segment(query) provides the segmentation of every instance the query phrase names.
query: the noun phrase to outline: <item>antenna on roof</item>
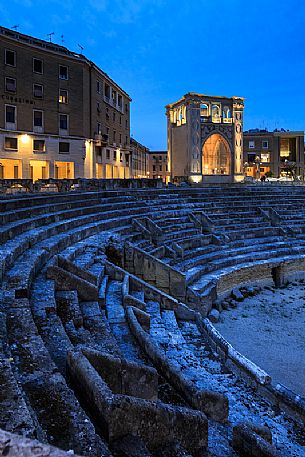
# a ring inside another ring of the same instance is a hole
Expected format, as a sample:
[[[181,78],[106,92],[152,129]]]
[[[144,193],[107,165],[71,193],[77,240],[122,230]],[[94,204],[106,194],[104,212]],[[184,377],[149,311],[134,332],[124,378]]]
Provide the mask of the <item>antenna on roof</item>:
[[[17,31],[17,30],[19,27],[19,25],[15,25],[11,27],[13,30]]]
[[[82,54],[84,49],[84,47],[79,44],[78,43],[78,47],[79,47],[81,51],[80,54]]]
[[[56,33],[52,32],[46,35],[49,37],[49,41],[52,42],[52,36]]]
[[[61,38],[61,43],[64,44],[64,36],[62,33]]]

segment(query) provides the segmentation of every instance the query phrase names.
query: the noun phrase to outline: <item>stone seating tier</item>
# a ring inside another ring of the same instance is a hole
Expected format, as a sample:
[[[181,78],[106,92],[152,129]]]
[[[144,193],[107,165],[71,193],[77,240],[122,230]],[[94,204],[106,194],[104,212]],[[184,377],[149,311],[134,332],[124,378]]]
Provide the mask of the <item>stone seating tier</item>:
[[[280,226],[274,226],[251,207],[259,200],[261,206],[272,201],[278,203],[285,195],[285,205],[281,209],[293,218],[296,200],[301,211],[302,188],[249,188],[229,186],[201,190],[193,189],[125,191],[62,194],[1,199],[3,240],[1,256],[2,283],[0,316],[3,322],[1,335],[3,368],[3,385],[7,386],[2,396],[0,426],[17,433],[21,432],[65,449],[89,456],[111,455],[107,443],[115,450],[117,436],[126,431],[113,428],[113,437],[106,431],[104,420],[112,427],[111,414],[97,420],[96,411],[87,404],[70,377],[76,375],[93,393],[98,386],[92,383],[95,374],[88,364],[88,378],[83,372],[67,371],[67,356],[76,357],[85,348],[123,358],[133,363],[157,369],[159,377],[158,393],[163,402],[182,405],[186,410],[179,413],[181,420],[201,421],[204,430],[205,418],[190,408],[200,409],[213,419],[201,438],[189,430],[184,435],[183,449],[174,448],[177,456],[186,450],[194,456],[206,448],[208,434],[210,450],[220,457],[234,455],[229,437],[238,421],[259,423],[259,414],[267,412],[266,400],[238,380],[215,359],[197,325],[194,312],[159,290],[158,281],[153,287],[106,262],[103,248],[109,239],[134,242],[159,257],[157,262],[167,262],[166,269],[177,271],[180,267],[189,279],[191,268],[195,269],[193,278],[209,285],[235,269],[286,259],[303,259],[305,239],[302,235],[284,232]],[[114,406],[127,418],[126,400],[139,415],[136,448],[145,447],[148,455],[155,455],[152,436],[143,423],[144,411],[148,411],[152,422],[158,416],[162,421],[175,420],[175,430],[182,431],[175,407],[156,409],[152,404],[146,405],[133,398],[106,403],[110,409]],[[133,230],[132,220],[145,214],[163,230],[156,247]],[[276,438],[277,449],[284,452],[288,435],[295,432],[283,419],[276,417],[267,421]],[[64,263],[58,268],[55,260],[58,253],[73,261],[76,266],[64,274],[70,279],[66,283],[58,276],[50,276],[52,271],[61,274]],[[203,210],[207,217],[202,219],[202,228],[188,214]],[[301,456],[302,449],[293,438],[289,442],[296,456]],[[10,430],[8,423],[9,414],[15,409],[20,412]],[[247,440],[254,437],[243,427],[237,440]],[[251,409],[243,402],[251,394]],[[135,320],[133,330],[128,318],[132,314]],[[97,279],[90,287],[87,283],[94,275]],[[302,224],[301,218],[294,221],[296,228]],[[229,412],[229,423],[221,424]],[[267,450],[275,457],[275,447]],[[135,329],[139,330],[144,339],[135,333]],[[253,446],[260,446],[258,439]],[[94,294],[89,298],[89,289]],[[286,434],[281,433],[288,426]]]

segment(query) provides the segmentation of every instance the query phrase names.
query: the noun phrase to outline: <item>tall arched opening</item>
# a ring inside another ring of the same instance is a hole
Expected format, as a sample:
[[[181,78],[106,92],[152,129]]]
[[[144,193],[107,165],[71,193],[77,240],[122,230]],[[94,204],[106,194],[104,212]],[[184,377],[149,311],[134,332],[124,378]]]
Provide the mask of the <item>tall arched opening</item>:
[[[228,142],[222,135],[218,134],[213,134],[206,140],[203,146],[202,151],[202,175],[231,175],[231,154],[230,147]]]

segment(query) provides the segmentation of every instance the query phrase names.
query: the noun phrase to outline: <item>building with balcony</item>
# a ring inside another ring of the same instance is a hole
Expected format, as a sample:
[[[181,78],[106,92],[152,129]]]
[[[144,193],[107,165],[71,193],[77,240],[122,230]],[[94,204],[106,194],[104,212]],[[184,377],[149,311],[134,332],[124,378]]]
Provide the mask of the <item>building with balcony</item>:
[[[130,170],[131,178],[148,178],[149,176],[148,162],[149,154],[149,149],[134,139],[132,137],[130,140],[130,149],[131,159]]]
[[[166,106],[168,141],[168,164],[171,180],[176,181],[187,179],[191,182],[197,183],[242,181],[243,177],[243,139],[243,119],[244,99],[240,97],[209,96],[190,92],[176,102]]]
[[[148,160],[148,177],[154,179],[162,178],[163,182],[167,184],[170,180],[170,174],[168,166],[168,151],[149,151]]]
[[[255,129],[251,129],[244,132],[243,142],[244,146],[244,171],[246,175],[257,179],[264,175],[271,176],[278,178],[282,176],[299,176],[304,177],[304,131],[275,130],[271,132],[267,130]]]
[[[0,178],[30,178],[34,180],[52,177],[57,178],[91,177],[104,178],[128,178],[130,174],[130,96],[96,65],[83,55],[74,53],[63,46],[40,40],[0,26],[0,111],[2,115],[0,119]]]

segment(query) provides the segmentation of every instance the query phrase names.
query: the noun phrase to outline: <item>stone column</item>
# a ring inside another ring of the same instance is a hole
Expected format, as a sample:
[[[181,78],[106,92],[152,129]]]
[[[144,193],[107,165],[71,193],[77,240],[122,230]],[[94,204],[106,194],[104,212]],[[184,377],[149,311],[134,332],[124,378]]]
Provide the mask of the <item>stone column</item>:
[[[200,102],[192,101],[187,107],[187,117],[188,139],[188,175],[197,175],[202,176],[202,162],[201,139],[200,109]]]
[[[234,151],[233,149],[234,157],[234,161],[233,159],[234,167],[234,181],[238,182],[243,180],[243,108],[243,104],[238,102],[233,104],[233,112],[234,134]]]

